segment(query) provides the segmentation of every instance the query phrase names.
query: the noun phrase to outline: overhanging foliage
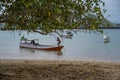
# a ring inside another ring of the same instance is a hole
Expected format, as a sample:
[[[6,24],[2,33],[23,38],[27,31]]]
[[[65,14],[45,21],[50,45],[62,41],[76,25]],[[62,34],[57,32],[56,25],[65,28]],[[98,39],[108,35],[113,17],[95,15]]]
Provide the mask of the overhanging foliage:
[[[5,29],[20,30],[34,31],[37,32],[36,30],[40,30],[39,32],[45,34],[58,30],[69,29],[71,29],[83,27],[86,29],[98,29],[98,27],[102,22],[102,21],[104,18],[103,13],[106,11],[99,6],[103,6],[106,4],[101,0],[0,0],[0,10],[2,14],[0,16],[0,23],[5,23],[6,25]]]

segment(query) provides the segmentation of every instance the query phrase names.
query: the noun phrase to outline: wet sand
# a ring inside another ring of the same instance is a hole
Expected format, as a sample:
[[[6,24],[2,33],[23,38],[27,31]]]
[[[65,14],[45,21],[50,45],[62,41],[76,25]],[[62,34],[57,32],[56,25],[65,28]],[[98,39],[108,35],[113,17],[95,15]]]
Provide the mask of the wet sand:
[[[47,60],[0,60],[0,80],[120,80],[120,63],[107,62],[103,62],[85,61],[69,61],[61,60],[63,61]]]

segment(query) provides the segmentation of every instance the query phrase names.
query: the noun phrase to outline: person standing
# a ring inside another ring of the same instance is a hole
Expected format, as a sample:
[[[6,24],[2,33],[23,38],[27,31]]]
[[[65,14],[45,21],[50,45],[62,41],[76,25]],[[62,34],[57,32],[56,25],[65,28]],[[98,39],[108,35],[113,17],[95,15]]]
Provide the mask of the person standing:
[[[59,46],[61,43],[61,41],[59,37],[57,37],[57,45]]]

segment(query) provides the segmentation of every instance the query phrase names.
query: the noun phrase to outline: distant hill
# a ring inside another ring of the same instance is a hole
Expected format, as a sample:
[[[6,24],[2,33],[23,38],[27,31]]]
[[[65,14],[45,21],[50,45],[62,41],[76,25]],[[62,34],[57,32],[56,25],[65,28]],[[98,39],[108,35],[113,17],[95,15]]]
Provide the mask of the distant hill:
[[[113,23],[106,19],[104,19],[103,22],[103,26],[101,27],[108,29],[120,29],[120,23]],[[105,25],[106,22],[108,25]]]
[[[112,23],[114,24],[110,26],[116,27],[120,27],[120,23]]]
[[[100,26],[101,29],[120,29],[120,23],[113,23],[106,18],[105,17],[102,21],[102,24]],[[95,15],[90,14],[89,17],[94,17],[95,19]]]

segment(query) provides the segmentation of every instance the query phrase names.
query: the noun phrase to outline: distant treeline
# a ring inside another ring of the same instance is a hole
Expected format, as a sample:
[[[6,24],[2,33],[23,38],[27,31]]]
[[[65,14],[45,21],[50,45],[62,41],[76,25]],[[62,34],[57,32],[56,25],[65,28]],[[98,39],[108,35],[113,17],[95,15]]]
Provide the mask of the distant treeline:
[[[120,29],[120,27],[99,27],[99,29]]]
[[[102,26],[97,29],[120,29],[120,23],[117,24],[113,24],[106,27],[102,27]],[[9,28],[4,28],[4,24],[3,24],[1,25],[0,26],[0,30],[4,30],[2,31],[7,30],[15,30],[17,29],[11,28],[7,29]],[[78,29],[90,29],[87,27],[81,27]]]
[[[120,25],[119,27],[117,26],[110,26],[108,27],[100,27],[97,29],[120,29]],[[78,29],[86,29],[86,27],[81,27]]]

